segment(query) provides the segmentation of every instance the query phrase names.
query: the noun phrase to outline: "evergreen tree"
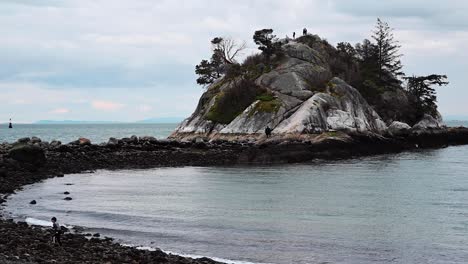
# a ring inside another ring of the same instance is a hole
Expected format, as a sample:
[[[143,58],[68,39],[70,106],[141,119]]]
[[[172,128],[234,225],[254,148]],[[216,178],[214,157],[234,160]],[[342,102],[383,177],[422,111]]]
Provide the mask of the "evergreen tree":
[[[437,116],[437,107],[436,103],[437,101],[436,92],[433,87],[434,85],[443,86],[448,85],[447,76],[443,75],[432,74],[427,76],[418,76],[408,77],[404,79],[407,80],[407,91],[411,97],[415,108],[418,115],[421,116],[425,114],[429,114],[433,116]]]
[[[388,23],[384,22],[378,18],[377,20],[377,24],[372,37],[376,43],[375,43],[377,50],[377,68],[378,80],[380,85],[389,84],[398,84],[402,83],[397,78],[404,75],[402,71],[402,66],[400,58],[402,56],[399,52],[400,46],[394,38],[393,29],[389,27]]]
[[[269,58],[280,50],[281,46],[281,45],[277,40],[276,35],[273,35],[273,30],[271,29],[261,29],[263,30],[259,30],[255,31],[253,38],[255,43],[259,46],[258,49],[261,50],[266,57]]]
[[[227,69],[235,68],[240,67],[236,61],[236,56],[245,49],[246,43],[238,44],[230,38],[226,38],[216,37],[211,41],[212,49],[213,53],[209,61],[207,60],[202,60],[195,68],[195,73],[200,76],[197,79],[197,84],[205,86],[210,84],[225,74]]]
[[[197,79],[197,84],[202,85],[208,85],[212,83],[218,78],[221,76],[218,69],[217,65],[213,61],[203,60],[195,67],[195,73],[200,76]]]

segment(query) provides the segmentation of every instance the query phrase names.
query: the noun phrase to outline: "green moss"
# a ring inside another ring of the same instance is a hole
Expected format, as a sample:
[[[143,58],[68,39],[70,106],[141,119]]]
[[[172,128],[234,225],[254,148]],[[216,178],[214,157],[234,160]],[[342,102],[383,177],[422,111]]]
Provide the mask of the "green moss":
[[[325,135],[329,137],[336,137],[340,136],[340,133],[336,131],[327,131],[329,132],[325,132]]]
[[[268,101],[259,101],[255,106],[249,113],[249,117],[253,116],[255,113],[259,112],[274,113],[278,111],[281,106],[281,102],[277,99],[275,97],[275,99]]]
[[[215,95],[214,103],[205,115],[205,119],[218,123],[225,124],[229,124],[249,106],[256,101],[257,96],[267,94],[267,90],[256,85],[253,80],[245,79],[246,78],[232,81],[223,91]]]
[[[220,109],[220,105],[219,103],[225,95],[222,91],[216,97],[214,105],[212,106],[208,112],[205,117],[208,120],[218,123],[224,124],[228,124],[238,116],[241,112],[235,111],[223,111]]]
[[[273,101],[275,98],[273,94],[268,92],[257,96],[256,99],[257,100],[268,102],[269,101]]]
[[[226,83],[225,79],[224,78],[218,82],[217,83],[212,85],[208,87],[208,91],[212,92],[213,93],[218,93],[220,88]]]

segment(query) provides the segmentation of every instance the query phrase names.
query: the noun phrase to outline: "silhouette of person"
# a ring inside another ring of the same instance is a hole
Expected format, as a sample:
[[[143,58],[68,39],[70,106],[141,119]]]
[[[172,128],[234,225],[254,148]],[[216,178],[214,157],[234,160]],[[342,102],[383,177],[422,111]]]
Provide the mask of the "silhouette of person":
[[[303,34],[304,36],[307,35],[307,29],[305,27],[303,30]]]
[[[296,34],[297,33],[293,32],[293,39],[295,39]]]
[[[62,246],[61,239],[62,230],[61,229],[61,225],[57,222],[57,218],[56,217],[52,217],[51,219],[52,225],[52,240],[53,244],[57,244],[60,246]]]
[[[10,128],[14,127],[12,125],[11,119],[10,117],[9,124],[9,128]]]
[[[268,126],[265,128],[265,133],[268,139],[271,135],[272,129]]]

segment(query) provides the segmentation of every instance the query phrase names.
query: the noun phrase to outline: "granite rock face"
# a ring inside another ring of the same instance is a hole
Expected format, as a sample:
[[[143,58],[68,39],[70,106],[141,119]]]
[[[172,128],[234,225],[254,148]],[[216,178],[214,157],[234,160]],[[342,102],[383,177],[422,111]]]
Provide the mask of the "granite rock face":
[[[266,127],[272,128],[274,137],[287,137],[293,135],[315,134],[333,131],[338,131],[364,133],[383,135],[389,132],[387,125],[384,121],[356,89],[344,81],[345,77],[333,75],[333,54],[329,49],[335,49],[316,36],[312,36],[306,41],[291,40],[287,41],[281,41],[283,54],[270,69],[257,71],[251,81],[265,96],[257,96],[237,110],[234,115],[219,122],[213,115],[223,97],[229,94],[235,94],[234,90],[238,88],[238,79],[221,78],[207,88],[193,114],[179,125],[169,138],[189,140],[199,137],[206,139],[230,139],[234,137],[242,137],[246,138],[263,136]],[[424,119],[414,128],[439,127],[432,120]],[[394,132],[408,128],[396,122],[392,128]],[[398,98],[398,94],[385,97],[390,105],[393,98]],[[232,98],[231,102],[237,102],[238,98]]]
[[[423,131],[427,130],[440,129],[444,126],[443,125],[440,118],[437,119],[427,114],[418,122],[418,123],[413,126],[413,130],[419,131]]]
[[[394,121],[388,128],[388,132],[393,135],[402,135],[409,134],[411,131],[411,126],[405,123],[397,121]]]
[[[339,78],[333,78],[330,82],[329,91],[324,93],[317,93],[312,97],[303,103],[294,113],[291,117],[284,119],[274,131],[275,134],[306,133],[312,133],[323,132],[331,130],[339,130],[351,132],[369,132],[380,133],[385,131],[387,127],[377,114],[367,103],[357,90],[347,84]]]

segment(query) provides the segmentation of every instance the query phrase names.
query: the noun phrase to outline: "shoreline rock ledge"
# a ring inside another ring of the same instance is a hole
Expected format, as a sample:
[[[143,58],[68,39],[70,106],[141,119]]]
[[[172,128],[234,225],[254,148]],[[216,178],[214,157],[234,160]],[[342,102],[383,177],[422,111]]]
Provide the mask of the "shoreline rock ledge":
[[[256,65],[254,77],[239,76],[235,77],[221,77],[208,87],[201,97],[194,113],[180,124],[170,136],[170,138],[185,141],[195,140],[200,138],[206,141],[213,140],[223,140],[238,141],[247,139],[256,140],[263,138],[266,126],[270,127],[274,138],[279,139],[301,138],[331,132],[360,133],[378,135],[397,135],[410,133],[414,130],[420,132],[430,130],[443,129],[440,118],[435,118],[427,115],[413,128],[403,120],[392,120],[388,115],[381,117],[354,86],[347,84],[353,81],[351,77],[358,69],[354,62],[346,62],[340,72],[336,72],[337,50],[317,36],[309,35],[297,40],[281,40],[282,55],[274,59],[274,63],[266,66],[262,64]],[[398,111],[402,101],[407,101],[406,95],[396,91],[399,96],[394,98],[385,92],[386,107],[394,105],[392,111]]]

